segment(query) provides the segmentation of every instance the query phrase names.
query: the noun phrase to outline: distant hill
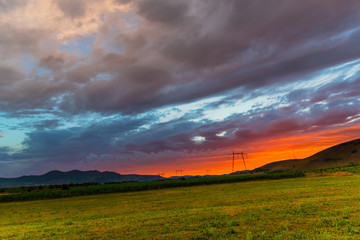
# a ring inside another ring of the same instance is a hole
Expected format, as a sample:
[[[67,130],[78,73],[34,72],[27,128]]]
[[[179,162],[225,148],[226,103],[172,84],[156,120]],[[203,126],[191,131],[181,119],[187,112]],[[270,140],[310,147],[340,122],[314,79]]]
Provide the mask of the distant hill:
[[[65,184],[72,183],[82,183],[91,182],[100,183],[113,182],[136,181],[150,181],[154,180],[165,179],[163,177],[156,175],[139,175],[133,174],[127,175],[123,175],[113,172],[106,171],[102,172],[94,170],[95,171],[83,171],[75,170],[67,172],[63,172],[55,170],[47,173],[43,175],[33,176],[25,176],[14,178],[0,178],[0,187],[11,187],[24,186],[47,185]]]
[[[231,175],[246,174],[252,172],[249,170],[241,170],[243,171],[238,171],[228,174]]]
[[[273,162],[260,167],[253,170],[252,172],[265,172],[281,170],[288,171],[306,170],[310,170],[332,168],[351,166],[355,165],[360,164],[360,139],[359,139],[339,144],[319,152],[307,158],[303,159],[293,159],[281,161]]]
[[[182,179],[193,178],[210,177],[218,177],[222,176],[233,175],[246,174],[252,172],[249,170],[242,170],[244,171],[239,171],[227,174],[215,175],[191,175],[175,176],[170,177],[167,179]]]

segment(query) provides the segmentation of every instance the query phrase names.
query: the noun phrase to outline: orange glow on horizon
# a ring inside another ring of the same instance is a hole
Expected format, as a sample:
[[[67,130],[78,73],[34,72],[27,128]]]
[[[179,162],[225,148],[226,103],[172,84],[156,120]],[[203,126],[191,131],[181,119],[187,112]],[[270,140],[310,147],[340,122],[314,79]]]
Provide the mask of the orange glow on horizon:
[[[244,160],[248,171],[272,162],[290,159],[300,159],[308,157],[320,151],[335,145],[358,138],[360,131],[360,126],[352,126],[347,128],[328,130],[328,131],[304,134],[300,134],[299,136],[281,137],[265,140],[261,142],[256,142],[248,146],[239,147],[238,149],[252,149],[247,151],[249,158]],[[182,175],[212,175],[227,174],[231,172],[232,168],[232,158],[230,155],[231,151],[222,149],[223,150],[207,155],[203,153],[201,156],[191,156],[194,154],[188,154],[189,156],[172,161],[163,165],[157,164],[149,165],[141,167],[137,170],[121,171],[116,171],[122,174],[130,174],[130,173],[155,175],[162,174],[163,177],[180,176],[180,173],[176,174],[176,170],[182,170]],[[237,157],[235,160],[235,171],[240,171],[245,169],[242,159]],[[225,151],[230,154],[224,154]]]

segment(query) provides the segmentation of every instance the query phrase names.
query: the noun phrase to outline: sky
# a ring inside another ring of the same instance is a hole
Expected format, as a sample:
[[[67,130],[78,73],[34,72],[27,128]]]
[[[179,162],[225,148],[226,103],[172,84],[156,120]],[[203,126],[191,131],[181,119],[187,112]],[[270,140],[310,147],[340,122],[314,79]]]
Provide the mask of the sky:
[[[360,137],[360,0],[226,0],[8,0],[0,0],[0,177],[42,174],[52,170],[68,171],[72,169],[110,171],[121,173],[176,175],[176,170],[182,170],[184,174],[219,174],[231,172],[232,152],[247,152],[246,167],[252,169],[277,160],[305,158],[327,147]],[[241,159],[235,158],[235,171],[245,170]]]

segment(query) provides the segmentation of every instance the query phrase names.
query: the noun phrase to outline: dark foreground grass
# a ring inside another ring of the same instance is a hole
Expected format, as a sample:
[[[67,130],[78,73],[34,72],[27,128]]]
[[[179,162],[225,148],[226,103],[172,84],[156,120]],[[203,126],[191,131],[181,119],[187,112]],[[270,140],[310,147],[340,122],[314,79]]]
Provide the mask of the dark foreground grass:
[[[0,239],[360,239],[360,175],[354,174],[349,176],[327,176],[319,177],[309,176],[301,178],[274,180],[264,180],[223,184],[194,186],[185,188],[173,188],[135,192],[108,194],[38,201],[4,203],[0,203]]]
[[[301,177],[306,175],[302,172],[282,172],[284,173],[256,174],[236,175],[212,177],[204,177],[183,179],[167,180],[144,182],[132,182],[108,184],[102,184],[92,185],[86,184],[82,186],[78,186],[64,185],[60,188],[44,187],[43,186],[11,189],[1,189],[7,193],[13,193],[11,194],[4,194],[0,195],[0,202],[24,201],[29,200],[33,200],[50,199],[99,194],[125,192],[142,191],[146,190],[159,189],[178,187],[185,187],[199,185],[203,185],[227,183],[251,181],[255,180],[272,179],[279,179]]]

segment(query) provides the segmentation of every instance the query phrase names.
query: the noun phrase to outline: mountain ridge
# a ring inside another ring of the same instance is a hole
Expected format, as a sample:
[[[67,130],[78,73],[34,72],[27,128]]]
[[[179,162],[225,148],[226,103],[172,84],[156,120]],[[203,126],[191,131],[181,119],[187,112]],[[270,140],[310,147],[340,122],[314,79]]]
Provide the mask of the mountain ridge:
[[[360,164],[360,139],[356,139],[350,141],[341,143],[330,147],[314,154],[306,158],[302,159],[291,159],[273,162],[264,165],[255,169],[251,172],[260,172],[283,171],[301,171],[322,169],[331,168],[335,168],[352,166]]]
[[[85,171],[75,170],[64,172],[57,170],[53,170],[41,175],[29,175],[12,178],[0,178],[0,187],[14,187],[25,186],[48,185],[57,185],[61,184],[94,182],[95,183],[117,182],[134,181],[147,181],[160,180],[165,178],[158,175],[145,175],[133,174],[123,175],[115,172],[105,171],[103,172],[96,170]]]

